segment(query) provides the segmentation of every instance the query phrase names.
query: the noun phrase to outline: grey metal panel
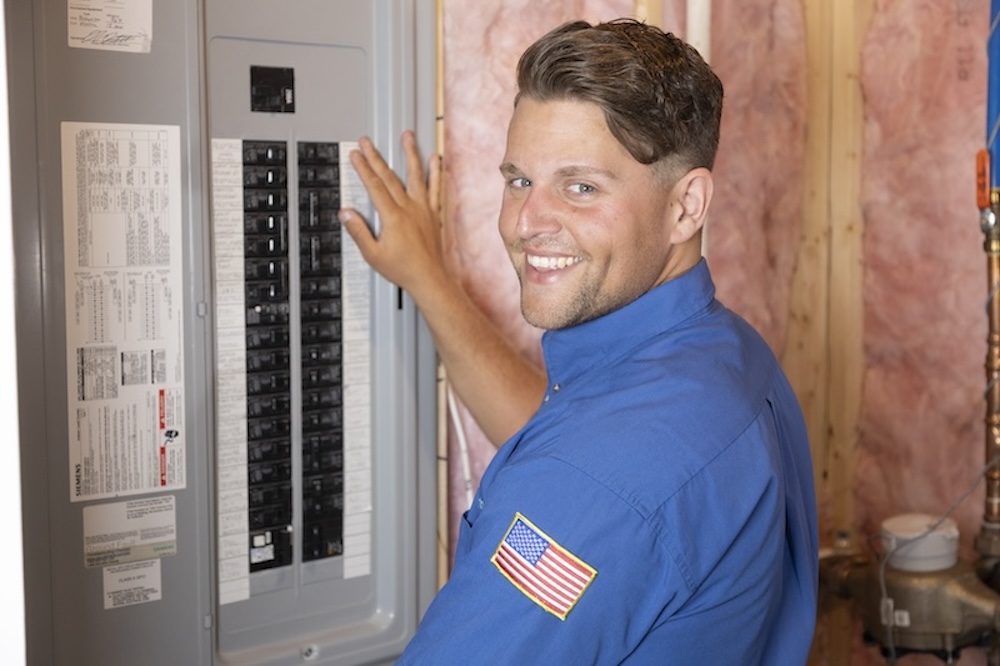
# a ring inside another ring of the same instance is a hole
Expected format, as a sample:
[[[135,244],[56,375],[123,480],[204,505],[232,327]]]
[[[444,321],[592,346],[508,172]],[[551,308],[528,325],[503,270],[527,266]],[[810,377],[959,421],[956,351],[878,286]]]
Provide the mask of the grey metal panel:
[[[390,662],[401,652],[434,591],[435,372],[434,351],[413,305],[392,285],[373,277],[372,290],[373,453],[374,487],[372,575],[344,581],[337,558],[251,574],[251,598],[219,608],[219,656],[224,663],[297,664],[304,650],[323,663],[342,664]],[[298,141],[352,142],[363,135],[372,136],[396,168],[402,168],[398,139],[403,128],[415,128],[426,146],[434,145],[434,17],[432,5],[409,2],[308,1],[282,7],[283,19],[276,28],[262,1],[215,0],[206,4],[206,25],[209,132],[212,138],[287,141],[292,156]],[[253,113],[248,107],[249,68],[253,65],[292,68],[295,76],[295,113]]]
[[[153,47],[147,55],[71,49],[66,44],[66,2],[9,0],[5,3],[9,69],[21,436],[29,663],[34,665],[211,664],[219,660],[216,632],[226,625],[215,599],[213,499],[214,487],[211,301],[207,163],[209,138],[277,133],[286,140],[348,140],[370,133],[400,169],[398,134],[405,127],[415,127],[425,148],[434,145],[434,5],[407,0],[279,2],[275,0],[153,2]],[[110,122],[177,125],[181,130],[185,264],[185,387],[188,437],[186,488],[177,492],[178,554],[163,558],[163,600],[109,611],[103,609],[101,569],[82,566],[82,503],[70,503],[68,477],[65,327],[59,125],[63,121]],[[354,664],[391,662],[405,643],[434,592],[434,418],[434,351],[412,303],[385,281],[374,280],[376,365],[375,464],[385,506],[375,512],[375,538],[380,546],[370,589],[359,591],[372,615],[337,609],[336,599],[304,598],[313,607],[274,634],[274,645],[250,641],[242,663],[301,663],[303,655],[288,645],[321,647],[312,663]],[[210,122],[212,109],[227,108],[226,95],[241,96],[238,76],[211,81],[212,65],[225,69],[251,53],[277,60],[288,57],[305,79],[321,79],[328,87],[304,87],[297,116],[265,124],[260,116],[237,114]],[[288,608],[263,606],[234,621],[245,631],[249,620],[272,621]],[[368,638],[354,634],[360,620],[373,630]],[[343,62],[347,68],[322,70]]]
[[[52,565],[49,548],[47,526],[49,511],[48,491],[47,416],[44,399],[44,353],[38,337],[44,326],[42,307],[42,289],[40,188],[38,180],[34,86],[35,68],[33,53],[33,6],[29,3],[7,0],[4,7],[7,51],[12,193],[13,247],[16,263],[15,303],[21,448],[22,505],[25,591],[26,652],[29,664],[53,664],[52,586],[49,572]]]
[[[416,476],[417,485],[416,505],[420,507],[416,525],[417,616],[421,618],[438,590],[437,570],[438,540],[437,512],[426,509],[438,506],[438,483],[446,485],[446,479],[437,479],[438,464],[437,439],[439,430],[437,396],[437,357],[430,331],[416,310],[411,308],[412,316],[416,318],[415,353],[417,364],[414,371],[421,380],[420,387],[416,392]],[[425,155],[437,150],[436,137],[438,126],[438,86],[444,83],[438,81],[437,17],[424,0],[413,0],[413,6],[404,6],[403,11],[413,12],[413,57],[402,70],[402,79],[407,82],[404,109],[413,109],[413,125]],[[434,377],[434,385],[427,380]]]
[[[148,663],[150,653],[167,663],[207,663],[211,654],[211,635],[202,624],[210,609],[207,497],[206,414],[193,413],[187,424],[191,436],[186,489],[176,492],[178,554],[162,560],[163,601],[110,611],[102,607],[102,569],[83,567],[82,503],[70,503],[68,477],[65,331],[59,127],[62,121],[150,123],[180,126],[182,137],[183,216],[189,221],[185,270],[192,278],[186,285],[185,300],[192,310],[196,299],[203,298],[204,243],[193,237],[202,213],[197,193],[201,190],[199,46],[197,4],[192,2],[155,3],[153,20],[160,32],[151,53],[140,56],[68,48],[66,2],[7,3],[8,30],[15,38],[10,47],[11,98],[19,112],[12,115],[12,161],[14,165],[17,239],[16,279],[24,288],[18,311],[19,392],[22,409],[22,459],[24,463],[25,544],[29,657],[32,664],[113,664]],[[192,344],[185,362],[191,377],[203,366],[204,324],[190,312],[184,337]],[[192,406],[207,400],[202,382],[190,381],[186,398]]]

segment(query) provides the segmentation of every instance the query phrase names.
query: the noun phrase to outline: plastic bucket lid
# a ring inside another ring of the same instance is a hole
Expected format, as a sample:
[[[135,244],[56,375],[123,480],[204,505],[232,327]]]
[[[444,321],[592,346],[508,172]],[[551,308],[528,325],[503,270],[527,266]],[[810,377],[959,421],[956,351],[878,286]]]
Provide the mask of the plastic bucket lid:
[[[883,521],[881,533],[883,544],[889,556],[889,564],[897,569],[915,572],[936,571],[949,568],[955,565],[958,560],[959,529],[952,519],[945,519],[932,531],[928,533],[929,529],[939,521],[940,517],[916,513],[910,513],[895,516]]]

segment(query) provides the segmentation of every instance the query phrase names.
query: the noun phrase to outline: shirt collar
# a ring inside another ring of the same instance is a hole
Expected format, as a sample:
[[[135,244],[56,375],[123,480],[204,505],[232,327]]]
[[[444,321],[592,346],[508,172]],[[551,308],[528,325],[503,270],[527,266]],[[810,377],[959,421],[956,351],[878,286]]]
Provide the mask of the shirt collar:
[[[627,354],[638,344],[675,326],[709,305],[714,298],[715,288],[706,262],[703,257],[691,270],[662,284],[619,309],[600,317],[569,328],[544,332],[542,339],[542,349],[551,388],[558,385],[563,385],[595,367],[611,365]]]

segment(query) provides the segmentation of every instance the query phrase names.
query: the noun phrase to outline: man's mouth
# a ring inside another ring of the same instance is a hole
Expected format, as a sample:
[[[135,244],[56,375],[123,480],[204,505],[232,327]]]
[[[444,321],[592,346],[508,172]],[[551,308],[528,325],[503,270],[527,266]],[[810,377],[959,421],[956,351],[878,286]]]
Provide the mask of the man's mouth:
[[[537,270],[545,271],[562,269],[576,264],[582,261],[582,257],[570,257],[564,256],[556,257],[527,254],[526,259],[528,264]]]

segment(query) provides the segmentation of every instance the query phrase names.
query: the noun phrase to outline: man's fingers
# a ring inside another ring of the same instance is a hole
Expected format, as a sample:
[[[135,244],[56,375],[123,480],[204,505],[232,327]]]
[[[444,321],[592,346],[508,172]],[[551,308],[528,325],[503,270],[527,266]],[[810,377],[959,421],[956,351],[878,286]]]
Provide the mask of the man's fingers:
[[[342,209],[337,215],[344,228],[355,242],[366,261],[371,264],[377,257],[378,245],[377,240],[362,216],[355,209]]]
[[[408,130],[402,135],[402,142],[406,159],[407,171],[407,191],[411,197],[423,201],[427,194],[427,187],[422,160],[415,134]]]
[[[357,173],[374,205],[380,210],[389,205],[396,203],[396,199],[389,190],[383,176],[376,172],[367,156],[359,151],[352,151],[349,157],[352,165]]]
[[[398,175],[391,169],[383,157],[368,137],[362,137],[359,141],[360,151],[372,175],[377,179],[378,183],[391,198],[394,202],[399,203],[403,202],[407,195],[406,190]]]
[[[439,216],[441,215],[440,204],[442,173],[440,155],[434,154],[429,160],[428,195],[428,202],[432,208]]]

